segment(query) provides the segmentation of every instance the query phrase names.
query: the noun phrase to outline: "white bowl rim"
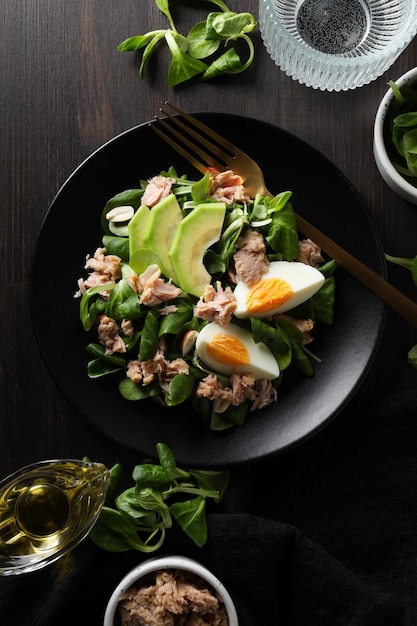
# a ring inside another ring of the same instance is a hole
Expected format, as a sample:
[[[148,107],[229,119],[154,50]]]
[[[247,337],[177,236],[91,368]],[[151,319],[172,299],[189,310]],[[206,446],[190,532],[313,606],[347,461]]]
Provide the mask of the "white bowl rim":
[[[199,562],[186,556],[174,555],[168,555],[166,556],[152,557],[143,561],[128,572],[113,591],[109,599],[104,616],[103,626],[114,626],[114,618],[119,600],[120,596],[124,593],[141,577],[155,571],[167,569],[181,569],[196,574],[205,580],[212,586],[222,599],[227,612],[229,626],[238,626],[238,617],[234,603],[229,593],[223,584],[212,572]]]
[[[390,87],[381,101],[376,113],[374,125],[374,135],[373,146],[374,156],[379,170],[384,179],[394,191],[407,200],[417,203],[417,188],[408,182],[394,167],[387,153],[384,141],[383,131],[386,117],[391,103],[394,97],[393,91]],[[417,66],[409,70],[393,82],[400,88],[412,81],[417,80]],[[382,173],[381,169],[385,170]]]

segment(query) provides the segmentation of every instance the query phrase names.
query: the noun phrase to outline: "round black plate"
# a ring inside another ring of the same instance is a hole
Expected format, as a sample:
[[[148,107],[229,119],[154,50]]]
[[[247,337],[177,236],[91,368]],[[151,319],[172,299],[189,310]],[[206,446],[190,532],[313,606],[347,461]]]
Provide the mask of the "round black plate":
[[[198,415],[189,407],[163,408],[153,402],[132,403],[119,396],[116,377],[89,380],[86,371],[88,356],[85,349],[89,339],[79,322],[79,301],[73,298],[79,277],[84,275],[85,254],[92,254],[101,243],[100,215],[107,200],[119,191],[138,186],[139,179],[146,179],[173,165],[179,173],[197,179],[199,174],[163,142],[146,123],[121,134],[97,150],[76,169],[55,197],[43,223],[33,260],[31,294],[31,308],[35,332],[42,355],[55,382],[72,405],[98,429],[118,442],[145,455],[154,456],[156,442],[163,441],[169,446],[180,464],[203,467],[230,466],[268,457],[289,448],[315,433],[341,410],[357,390],[371,363],[377,347],[383,323],[384,305],[340,267],[337,271],[337,296],[334,325],[330,327],[317,326],[314,332],[315,340],[311,348],[322,361],[316,365],[314,378],[298,378],[279,391],[279,401],[271,406],[250,414],[244,426],[218,434],[201,425]],[[276,127],[253,119],[225,114],[198,114],[197,116],[247,152],[259,163],[264,172],[267,186],[274,193],[288,189],[293,191],[292,200],[295,210],[381,275],[385,267],[382,247],[366,208],[348,180],[329,160],[303,141]],[[45,284],[52,285],[54,290],[45,290]]]

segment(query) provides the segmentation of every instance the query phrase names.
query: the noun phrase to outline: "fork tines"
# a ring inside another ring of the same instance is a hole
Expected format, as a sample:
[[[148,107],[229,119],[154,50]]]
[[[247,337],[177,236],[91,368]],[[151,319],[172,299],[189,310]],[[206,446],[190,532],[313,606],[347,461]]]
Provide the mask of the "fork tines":
[[[197,169],[204,174],[208,167],[213,167],[220,171],[227,169],[235,156],[232,145],[214,131],[201,122],[171,103],[164,103],[179,115],[174,116],[161,108],[160,112],[165,115],[166,119],[154,116],[158,123],[164,128],[165,132],[156,124],[149,124],[153,131]],[[197,132],[196,128],[202,132]]]

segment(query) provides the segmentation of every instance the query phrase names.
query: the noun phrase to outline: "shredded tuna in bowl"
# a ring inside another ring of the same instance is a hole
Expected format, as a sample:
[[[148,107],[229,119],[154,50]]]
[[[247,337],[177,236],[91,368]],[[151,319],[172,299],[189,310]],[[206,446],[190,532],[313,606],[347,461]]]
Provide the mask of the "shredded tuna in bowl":
[[[186,557],[176,556],[150,558],[143,562],[128,573],[114,591],[107,605],[103,626],[238,626],[238,618],[234,604],[228,592],[218,578],[200,563]]]

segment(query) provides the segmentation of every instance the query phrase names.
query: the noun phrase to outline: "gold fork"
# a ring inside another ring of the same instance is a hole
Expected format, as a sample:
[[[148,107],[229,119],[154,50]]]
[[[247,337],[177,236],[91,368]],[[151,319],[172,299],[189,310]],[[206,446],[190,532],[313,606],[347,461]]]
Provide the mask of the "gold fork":
[[[160,110],[170,122],[156,116],[158,122],[170,135],[159,128],[157,124],[150,124],[150,128],[195,168],[204,174],[209,166],[221,171],[230,169],[243,178],[244,184],[250,196],[254,198],[257,193],[272,196],[266,187],[263,174],[258,164],[250,157],[236,146],[200,121],[171,103],[166,101],[167,106],[180,115],[182,119],[169,113],[161,108]],[[298,231],[316,243],[325,252],[384,302],[415,327],[417,327],[417,304],[405,296],[376,273],[299,215],[295,214]]]

